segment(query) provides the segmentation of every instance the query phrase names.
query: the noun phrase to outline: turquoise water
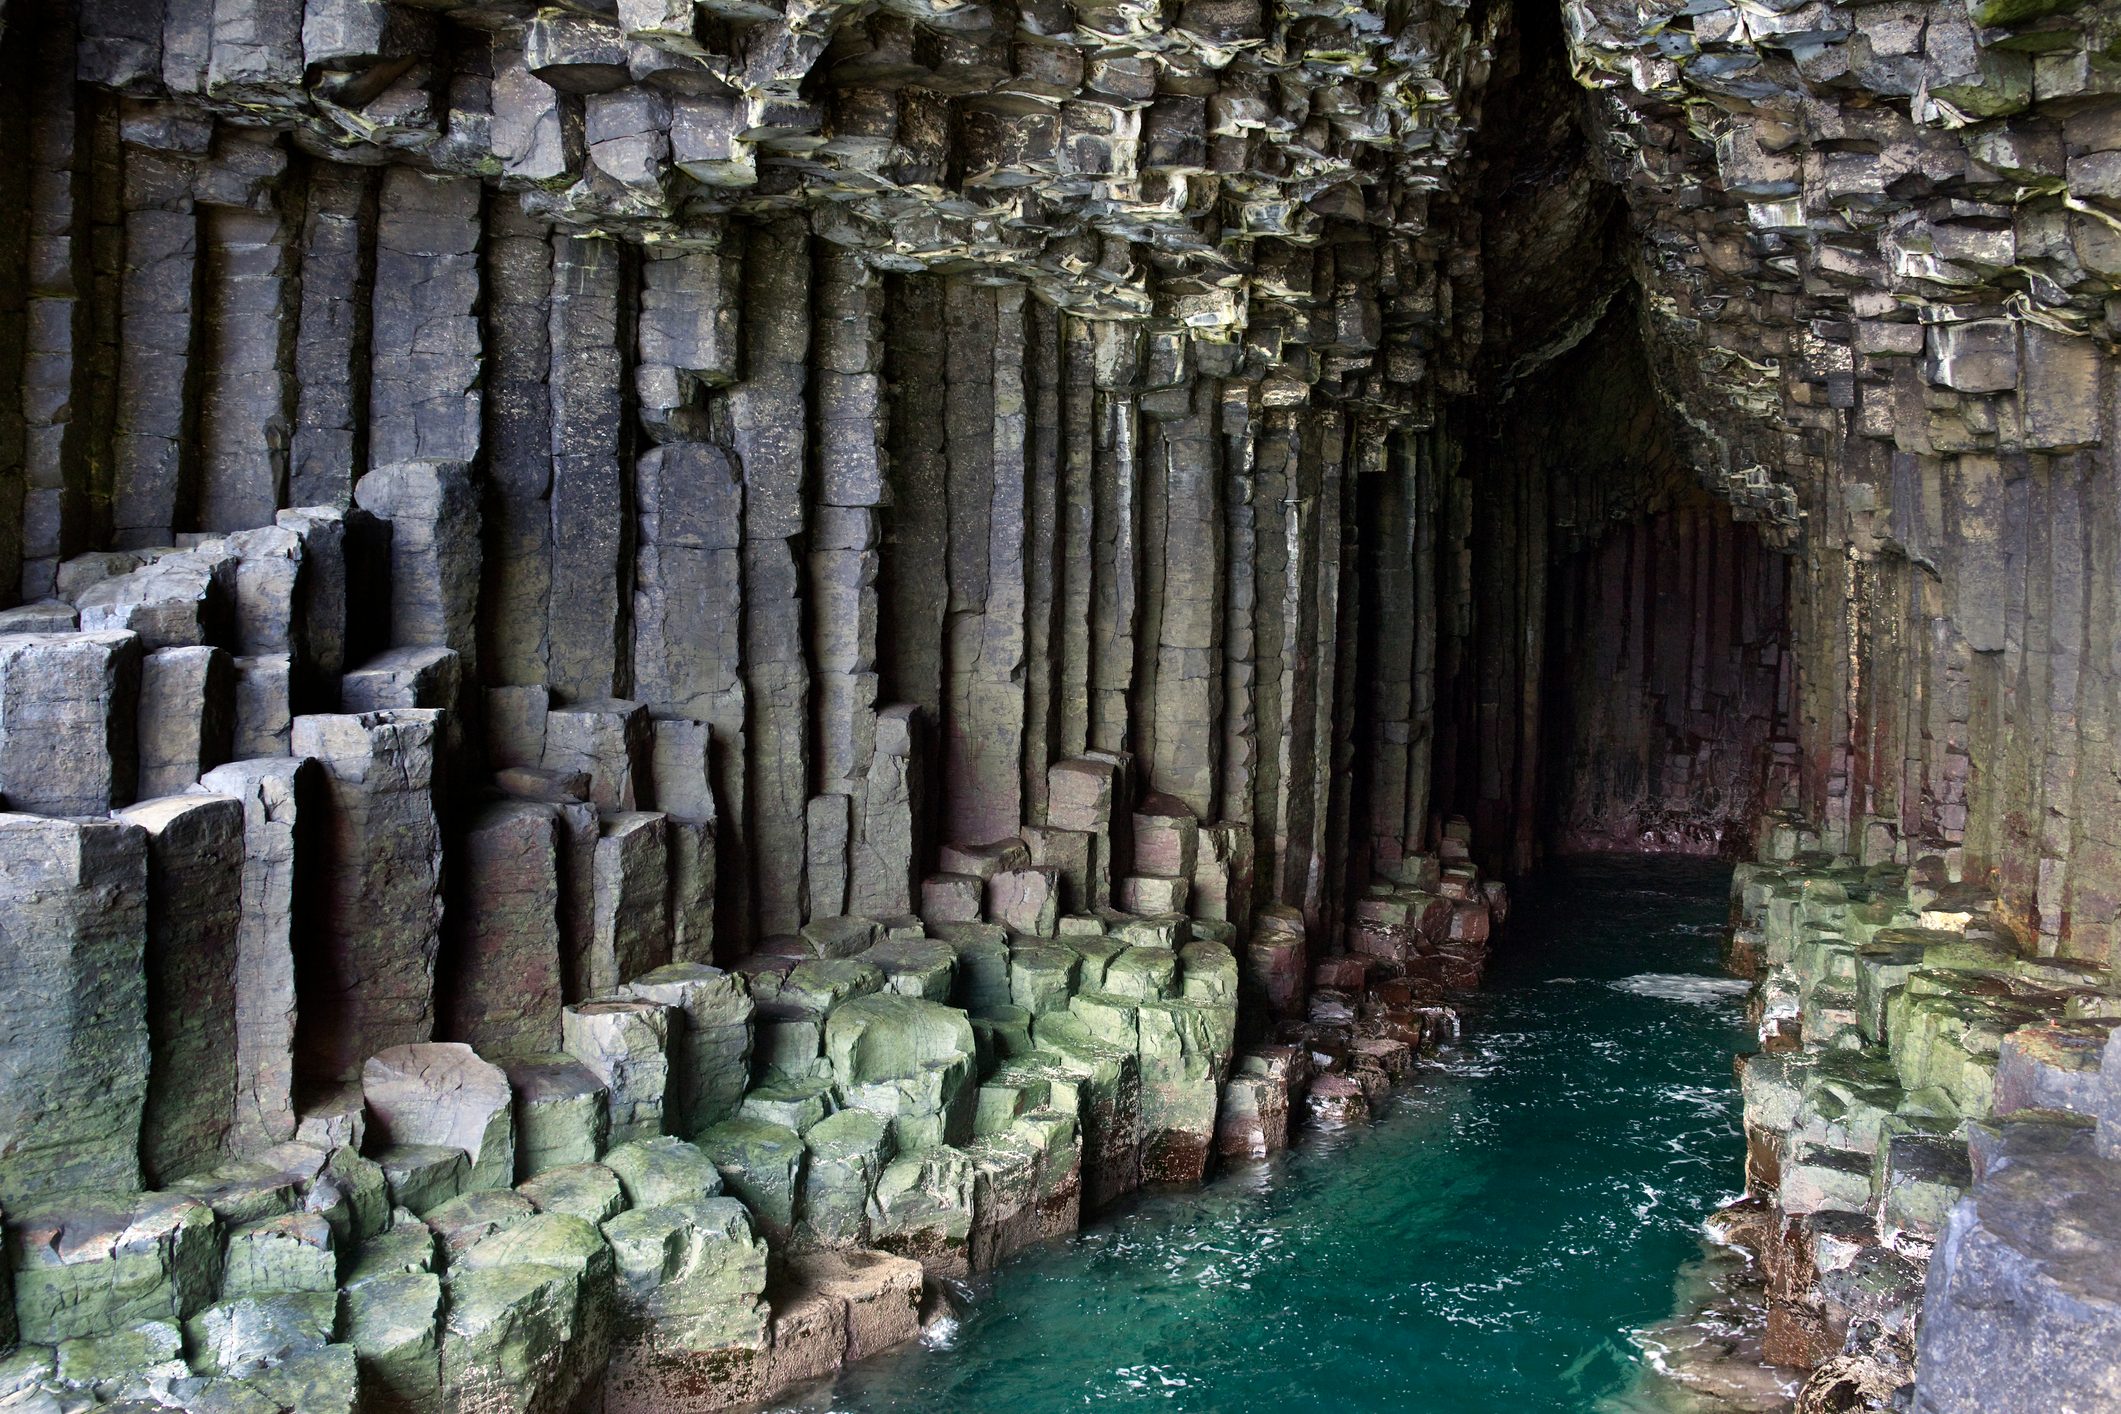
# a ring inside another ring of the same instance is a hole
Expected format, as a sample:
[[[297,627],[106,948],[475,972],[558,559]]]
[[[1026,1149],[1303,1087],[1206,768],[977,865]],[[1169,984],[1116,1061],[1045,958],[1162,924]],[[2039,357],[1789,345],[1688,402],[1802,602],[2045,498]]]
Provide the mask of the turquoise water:
[[[1623,1390],[1638,1361],[1627,1332],[1670,1314],[1676,1270],[1697,1253],[1700,1219],[1739,1188],[1742,1152],[1729,1056],[1742,1044],[1740,990],[1717,972],[1729,870],[1697,862],[1628,860],[1562,865],[1522,890],[1483,994],[1467,1005],[1465,1044],[1423,1070],[1374,1127],[1337,1137],[1308,1136],[1296,1154],[1224,1176],[1200,1191],[1157,1195],[1071,1239],[1024,1255],[959,1301],[957,1320],[917,1348],[862,1364],[801,1404],[814,1409],[1032,1414],[1109,1407],[1193,1411],[1589,1411]]]

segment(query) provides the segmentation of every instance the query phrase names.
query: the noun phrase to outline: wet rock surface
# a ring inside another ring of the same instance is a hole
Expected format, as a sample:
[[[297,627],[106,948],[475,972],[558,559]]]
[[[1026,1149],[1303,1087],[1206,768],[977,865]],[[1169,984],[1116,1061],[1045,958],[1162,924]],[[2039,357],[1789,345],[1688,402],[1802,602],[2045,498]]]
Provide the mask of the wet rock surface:
[[[2100,1126],[2113,1007],[2099,968],[2029,952],[2008,929],[1996,895],[1948,880],[1943,859],[1869,866],[1800,847],[1808,842],[1783,819],[1769,820],[1767,859],[1740,867],[1733,885],[1734,930],[1726,958],[1757,977],[1749,1004],[1763,1049],[1738,1059],[1744,1095],[1748,1198],[1718,1216],[1717,1231],[1757,1269],[1761,1306],[1739,1329],[1768,1362],[1807,1371],[1797,1409],[2026,1410],[2100,1404],[2110,1371],[2091,1331],[2105,1305],[2118,1172],[2103,1152]]]

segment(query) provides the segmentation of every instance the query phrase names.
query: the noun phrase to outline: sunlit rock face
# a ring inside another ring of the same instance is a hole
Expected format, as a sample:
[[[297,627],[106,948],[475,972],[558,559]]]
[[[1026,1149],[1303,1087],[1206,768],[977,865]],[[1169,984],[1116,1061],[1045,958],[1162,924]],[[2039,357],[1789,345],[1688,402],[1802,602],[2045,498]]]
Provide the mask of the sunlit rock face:
[[[757,1399],[913,1334],[927,1283],[986,1267],[1144,1183],[1182,1182],[1372,1109],[1415,1051],[1456,1034],[1449,993],[1477,984],[1510,873],[1585,848],[1764,856],[1793,891],[1816,873],[1897,928],[1977,930],[2007,980],[1925,982],[1966,1006],[1896,1041],[1887,1000],[1922,968],[1848,965],[1784,914],[1733,956],[1763,970],[1766,1041],[1955,1058],[1865,1102],[1918,1118],[1987,1123],[1985,1071],[2101,1122],[2091,1034],[2004,1051],[1995,989],[2081,1029],[2100,1020],[2121,874],[2107,303],[2121,263],[2121,105],[2112,16],[2062,5],[1134,4],[8,0],[1,10],[0,313],[0,1192],[10,1234],[1,1390],[215,1408],[630,1409]],[[2080,1136],[1976,1139],[1972,1199],[1936,1231],[1930,1407],[2032,1408],[2105,1375],[1987,1388],[1981,1368],[2049,1357],[2060,1278],[2030,1255],[2075,1230],[2021,1175],[2051,1162],[2094,1214],[2110,1146]],[[1839,1129],[1790,1169],[1859,1229],[1908,1204],[1865,1188]],[[1767,1344],[1819,1361],[1837,1354],[1801,1276],[1825,1270],[1809,1235]],[[1958,1169],[1916,1144],[1915,1198],[1934,1207]],[[1889,1389],[1914,1352],[1905,1341],[1847,1379]],[[1876,973],[1870,1031],[1840,989]],[[2020,1313],[1977,1336],[1965,1312]]]

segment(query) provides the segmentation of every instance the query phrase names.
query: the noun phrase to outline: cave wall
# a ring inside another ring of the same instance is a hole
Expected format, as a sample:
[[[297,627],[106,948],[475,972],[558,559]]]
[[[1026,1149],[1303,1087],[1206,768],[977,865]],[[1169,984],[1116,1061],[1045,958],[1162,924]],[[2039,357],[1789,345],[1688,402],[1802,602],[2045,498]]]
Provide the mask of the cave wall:
[[[1406,242],[1462,146],[1452,112],[1481,65],[1464,28],[1390,80],[1432,85],[1425,106],[1379,108],[1375,81],[1332,78],[1334,25],[1303,20],[1272,59],[1217,75],[1200,55],[1155,61],[1043,16],[1018,35],[969,5],[945,18],[837,9],[786,21],[704,15],[691,39],[636,10],[601,18],[493,8],[273,4],[207,32],[173,9],[61,4],[14,12],[5,59],[28,79],[6,117],[30,216],[4,269],[19,299],[7,417],[23,454],[0,460],[1,580],[22,603],[78,598],[80,556],[169,546],[266,525],[287,507],[355,506],[362,477],[405,462],[450,466],[477,505],[476,556],[440,636],[369,617],[364,653],[434,641],[453,651],[467,779],[542,760],[542,711],[617,698],[712,727],[720,817],[718,923],[727,947],[791,932],[813,916],[910,909],[936,843],[998,839],[1042,819],[1048,766],[1090,750],[1128,755],[1143,785],[1259,840],[1254,904],[1291,902],[1328,927],[1346,868],[1346,794],[1333,794],[1355,716],[1338,657],[1352,489],[1429,420],[1425,351],[1458,338],[1441,250]],[[335,682],[296,682],[238,737],[284,741],[286,718],[339,706]],[[911,710],[903,736],[911,766],[879,758],[879,721]],[[1417,792],[1393,830],[1406,848],[1427,838],[1427,799]],[[1262,23],[1242,6],[1200,29],[1239,44]],[[244,702],[264,670],[230,640]],[[897,803],[898,775],[926,788],[917,813]],[[870,820],[871,793],[893,794],[891,822]]]
[[[752,1402],[915,1334],[924,1289],[982,1271],[1132,1191],[1287,1146],[1292,1119],[1352,1123],[1449,1037],[1507,899],[1428,787],[1433,585],[1408,558],[1364,559],[1364,506],[1386,500],[1403,547],[1434,541],[1441,397],[1471,392],[1481,275],[1463,255],[1465,140],[1506,15],[1190,5],[1182,18],[1128,5],[403,4],[378,0],[6,0],[0,26],[0,184],[25,215],[0,232],[0,1339],[0,1399],[85,1399],[90,1385],[184,1409],[630,1411]],[[1394,633],[1363,648],[1361,597]],[[1402,684],[1381,715],[1364,684]]]
[[[1639,15],[1585,3],[1567,7],[1571,52],[1635,225],[1645,344],[1704,470],[1791,550],[1799,757],[1797,810],[1820,844],[1876,862],[1938,853],[1955,875],[1995,885],[2022,936],[2048,953],[2108,959],[2117,886],[2113,774],[2104,764],[2116,694],[2108,599],[2113,535],[2109,299],[2115,288],[2111,16],[2095,8],[1801,9],[1770,24],[1718,10],[1651,32]]]
[[[1550,655],[1547,828],[1554,851],[1646,850],[1719,856],[1750,853],[1763,806],[1780,803],[1795,755],[1789,724],[1786,629],[1782,619],[1788,561],[1731,518],[1726,506],[1700,495],[1614,529],[1561,561],[1552,574]]]
[[[1139,1132],[1070,1170],[1071,1124],[1029,1118],[1047,1074],[1003,1077],[1004,1143],[975,1182],[959,1111],[918,1113],[892,1237],[937,1271],[991,1262],[1082,1193],[1201,1173],[1229,1115],[1248,1153],[1306,1091],[1345,1110],[1437,1036],[1506,899],[1489,874],[1594,845],[1764,851],[1783,869],[1751,916],[1795,939],[1791,900],[1816,884],[1864,927],[1964,887],[2050,969],[2023,983],[2080,1020],[2105,979],[2121,877],[2112,397],[2121,153],[2113,18],[2102,9],[2009,5],[1305,5],[523,0],[5,0],[1,27],[0,394],[0,883],[7,986],[0,1203],[97,1182],[123,1200],[9,1243],[36,1331],[52,1335],[71,1266],[117,1259],[63,1233],[143,1233],[175,1311],[200,1308],[183,1234],[227,1235],[159,1185],[295,1140],[312,1169],[240,1178],[330,1209],[463,1186],[484,1139],[434,1108],[414,1046],[473,1044],[519,1070],[449,1051],[480,1118],[575,1104],[608,1126],[569,1153],[704,1133],[762,1089],[761,1113],[814,1123],[781,1060],[825,1061],[822,1025],[861,988],[938,988],[937,1069],[995,1076],[1019,998],[1065,1012],[1053,1034]],[[761,1233],[745,1321],[798,1232],[802,1137],[722,1150]],[[832,1161],[857,1209],[884,1188],[876,1147]],[[704,1088],[660,1110],[672,1064]]]

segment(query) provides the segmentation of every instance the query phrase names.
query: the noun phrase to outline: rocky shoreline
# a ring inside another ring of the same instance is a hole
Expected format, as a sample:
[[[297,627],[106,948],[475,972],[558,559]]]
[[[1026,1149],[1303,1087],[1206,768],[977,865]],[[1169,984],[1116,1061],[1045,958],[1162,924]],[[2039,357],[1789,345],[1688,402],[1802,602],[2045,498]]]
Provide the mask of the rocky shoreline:
[[[712,798],[698,724],[611,702],[540,712],[544,756],[468,791],[447,711],[415,705],[422,678],[372,665],[345,680],[371,710],[295,717],[292,755],[211,768],[193,790],[93,817],[0,814],[0,930],[56,943],[15,963],[16,1037],[39,1039],[40,1086],[0,1085],[14,1137],[0,1161],[7,1252],[0,1407],[14,1414],[131,1410],[568,1414],[718,1408],[761,1399],[917,1335],[929,1286],[989,1269],[1141,1187],[1200,1182],[1217,1160],[1274,1153],[1302,1126],[1360,1123],[1422,1051],[1456,1035],[1452,991],[1477,985],[1507,894],[1472,865],[1463,821],[1350,903],[1344,948],[1312,959],[1304,914],[1277,904],[1251,916],[1248,835],[1139,788],[1125,755],[1067,757],[1050,768],[1045,824],[994,842],[941,846],[912,915],[819,917],[718,967],[697,898],[711,894],[712,824],[685,807]],[[95,744],[29,764],[37,733],[0,735],[9,783],[102,798],[128,752],[199,762],[196,721],[134,716],[143,634],[173,636],[221,603],[313,627],[267,570],[276,552],[344,590],[342,516],[320,510],[281,534],[215,540],[141,565],[71,565],[82,628],[5,637],[11,692],[42,682],[43,731]],[[415,496],[395,524],[397,582],[433,586],[454,553],[444,518]],[[361,983],[298,1030],[293,1011],[329,994],[318,966],[347,968]],[[439,841],[449,819],[469,820],[446,890]],[[386,1040],[441,1012],[450,1041]],[[189,660],[167,646],[147,658],[155,676]],[[357,1078],[322,1089],[294,1077],[336,1070]],[[319,957],[306,931],[322,923],[338,948]]]
[[[1664,1377],[1722,1410],[1781,1408],[1774,1388],[1785,1378],[1799,1414],[1892,1409],[1934,1413],[2111,1408],[2120,1399],[2109,1354],[2121,1312],[2121,1266],[2114,1245],[2121,1199],[2121,1054],[2111,1040],[2121,1016],[2102,965],[2040,955],[2022,945],[1991,892],[1953,878],[1945,857],[1870,864],[1827,853],[1794,817],[1770,818],[1759,859],[1736,870],[1728,967],[1757,981],[1749,1006],[1761,1047],[1736,1061],[1744,1098],[1746,1195],[1710,1219],[1710,1235],[1733,1252],[1699,1304],[1644,1335]]]

